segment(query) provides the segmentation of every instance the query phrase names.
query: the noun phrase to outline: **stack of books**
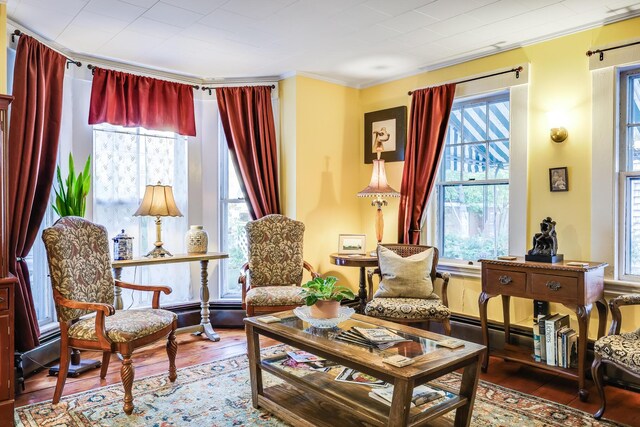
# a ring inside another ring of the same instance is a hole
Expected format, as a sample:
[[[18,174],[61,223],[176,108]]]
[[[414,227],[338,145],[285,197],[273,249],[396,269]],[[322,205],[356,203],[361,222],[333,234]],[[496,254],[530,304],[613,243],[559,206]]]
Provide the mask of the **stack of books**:
[[[544,316],[538,319],[538,338],[534,335],[534,344],[535,360],[544,362],[548,365],[566,368],[573,368],[577,367],[577,357],[578,335],[576,331],[570,327],[570,322],[569,315],[554,314]],[[539,345],[535,342],[538,341]]]
[[[409,340],[385,328],[374,328],[352,327],[352,328],[337,335],[335,339],[366,347],[384,350],[392,347],[401,342],[405,342]]]
[[[421,385],[414,388],[411,401],[411,407],[415,407],[448,396],[447,392],[425,385]],[[368,395],[372,398],[391,407],[393,395],[393,385],[385,388],[376,388],[371,390]]]

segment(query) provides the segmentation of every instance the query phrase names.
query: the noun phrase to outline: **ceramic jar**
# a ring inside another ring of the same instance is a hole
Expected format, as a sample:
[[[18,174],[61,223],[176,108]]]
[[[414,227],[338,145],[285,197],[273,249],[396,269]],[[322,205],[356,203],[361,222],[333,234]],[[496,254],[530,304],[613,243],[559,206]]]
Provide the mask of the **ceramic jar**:
[[[122,229],[121,233],[112,238],[114,242],[114,250],[113,259],[117,261],[118,260],[129,260],[133,259],[133,237],[126,234],[124,229]]]
[[[191,225],[185,237],[185,242],[186,250],[188,254],[202,254],[207,253],[208,249],[208,233],[204,230],[202,225]]]

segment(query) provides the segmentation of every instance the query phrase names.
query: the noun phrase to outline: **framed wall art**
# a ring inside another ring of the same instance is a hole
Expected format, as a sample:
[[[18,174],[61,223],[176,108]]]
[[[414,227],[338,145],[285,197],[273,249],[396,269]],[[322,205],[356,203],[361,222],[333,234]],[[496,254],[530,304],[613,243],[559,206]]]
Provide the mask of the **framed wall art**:
[[[381,158],[387,162],[400,161],[404,160],[406,142],[407,112],[407,106],[402,106],[388,109],[365,113],[364,162],[371,164],[376,157],[376,147],[381,145],[382,149]]]
[[[339,243],[338,254],[366,254],[366,235],[362,234],[339,234]]]
[[[549,174],[550,192],[560,192],[569,190],[568,177],[568,172],[567,167],[559,167],[555,168],[549,168]]]

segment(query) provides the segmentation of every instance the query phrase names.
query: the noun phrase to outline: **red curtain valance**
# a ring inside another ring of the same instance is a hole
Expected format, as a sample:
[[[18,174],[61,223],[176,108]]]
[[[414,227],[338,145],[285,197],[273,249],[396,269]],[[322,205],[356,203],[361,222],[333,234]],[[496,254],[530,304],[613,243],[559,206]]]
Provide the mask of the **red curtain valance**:
[[[89,124],[106,123],[128,127],[142,127],[152,130],[172,131],[187,136],[196,136],[194,112],[193,90],[190,85],[171,82],[95,67],[94,71],[89,114]]]

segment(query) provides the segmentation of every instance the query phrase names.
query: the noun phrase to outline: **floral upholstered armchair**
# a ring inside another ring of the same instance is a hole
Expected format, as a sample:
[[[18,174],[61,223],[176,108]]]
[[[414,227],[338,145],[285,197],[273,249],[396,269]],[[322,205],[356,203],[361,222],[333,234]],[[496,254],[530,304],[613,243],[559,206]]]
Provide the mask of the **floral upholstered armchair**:
[[[159,308],[160,293],[169,294],[172,288],[161,286],[142,286],[114,280],[112,275],[108,236],[105,228],[78,217],[63,217],[51,227],[44,230],[42,237],[46,248],[57,316],[60,323],[61,341],[60,367],[52,403],[57,404],[61,397],[68,371],[70,348],[103,351],[103,357],[100,378],[106,377],[111,353],[116,352],[122,355],[121,376],[125,393],[123,411],[130,415],[134,409],[132,393],[134,374],[131,358],[134,349],[167,337],[166,347],[169,360],[169,381],[174,382],[177,376],[175,362],[177,347],[175,336],[177,317],[174,313]],[[122,310],[116,311],[113,306],[114,294],[114,285],[123,288],[153,292],[152,309]],[[95,312],[95,316],[84,316]]]
[[[365,315],[402,323],[424,323],[428,329],[430,321],[442,323],[445,334],[450,335],[451,331],[447,291],[450,274],[437,272],[438,256],[438,249],[434,247],[418,245],[400,244],[380,244],[377,250],[379,267],[368,272],[368,294],[370,299],[365,308]],[[380,283],[377,293],[373,295],[373,278],[375,274],[379,276]],[[441,284],[439,296],[435,291],[436,283]]]
[[[629,294],[619,296],[609,301],[609,305],[612,315],[612,323],[608,335],[600,338],[594,344],[594,351],[595,357],[592,366],[592,376],[601,400],[601,406],[593,418],[600,419],[604,413],[606,404],[604,391],[603,370],[603,364],[610,364],[623,371],[635,377],[640,379],[640,328],[633,332],[620,333],[622,317],[619,306],[632,305],[640,305],[640,294]]]
[[[248,247],[248,262],[242,267],[242,271],[238,281],[242,287],[242,304],[248,316],[292,309],[303,304],[300,286],[303,276],[304,269],[308,270],[313,278],[319,276],[308,263],[303,260],[303,238],[305,227],[303,223],[278,214],[272,214],[246,224],[246,228]]]

